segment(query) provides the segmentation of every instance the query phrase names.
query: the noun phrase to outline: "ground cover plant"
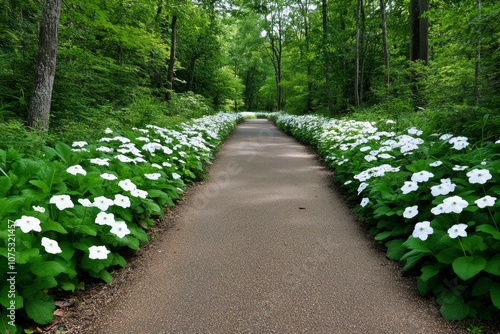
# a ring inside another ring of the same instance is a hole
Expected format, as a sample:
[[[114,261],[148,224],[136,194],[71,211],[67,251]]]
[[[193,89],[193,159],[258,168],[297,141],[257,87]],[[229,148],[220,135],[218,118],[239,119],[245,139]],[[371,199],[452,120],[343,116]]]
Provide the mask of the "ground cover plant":
[[[418,275],[417,284],[421,295],[431,294],[435,296],[444,318],[451,320],[474,318],[490,319],[500,308],[500,141],[481,141],[472,145],[466,137],[443,133],[426,133],[414,127],[402,131],[394,131],[396,124],[390,120],[375,122],[331,119],[313,115],[296,116],[280,113],[271,115],[281,129],[305,143],[316,145],[326,164],[334,170],[335,176],[352,200],[357,201],[354,211],[368,226],[375,239],[385,243],[388,258],[403,262],[402,271]]]
[[[50,324],[55,306],[52,292],[60,290],[73,291],[80,285],[82,276],[87,275],[109,282],[112,278],[110,271],[113,267],[127,265],[123,254],[127,249],[138,250],[141,242],[147,242],[146,230],[154,224],[154,217],[162,215],[164,205],[172,206],[185,189],[187,183],[203,176],[206,164],[210,162],[220,143],[242,118],[239,114],[221,113],[192,120],[171,129],[152,125],[118,133],[105,128],[103,136],[97,143],[78,141],[68,145],[59,142],[52,147],[44,147],[44,154],[42,158],[29,157],[14,149],[0,150],[0,267],[9,269],[0,273],[0,279],[8,284],[4,285],[0,294],[1,313],[0,332],[15,333],[20,319],[30,319],[39,324]]]

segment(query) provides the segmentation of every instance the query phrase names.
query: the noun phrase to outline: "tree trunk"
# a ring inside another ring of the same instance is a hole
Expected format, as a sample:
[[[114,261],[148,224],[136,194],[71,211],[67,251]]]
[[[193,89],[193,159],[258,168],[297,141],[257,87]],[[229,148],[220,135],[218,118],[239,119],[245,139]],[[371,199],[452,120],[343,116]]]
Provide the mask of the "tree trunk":
[[[165,97],[167,101],[172,101],[172,95],[174,75],[174,68],[176,56],[176,49],[177,21],[177,17],[175,14],[172,18],[171,27],[171,43],[170,56],[168,65],[167,78],[167,88]]]
[[[326,90],[328,108],[329,112],[332,116],[334,113],[333,102],[331,88],[330,65],[328,45],[328,17],[327,0],[322,0],[322,14],[323,36],[325,70]]]
[[[355,53],[355,66],[354,89],[355,107],[358,108],[360,107],[360,92],[359,88],[360,84],[360,33],[361,30],[360,27],[361,13],[363,4],[362,0],[358,0],[357,12],[356,17],[356,30]]]
[[[56,68],[56,60],[58,44],[58,26],[62,0],[46,0],[44,4],[42,15],[42,19],[39,36],[39,46],[36,71],[35,76],[35,85],[33,94],[30,105],[28,119],[28,126],[36,130],[46,133],[49,128],[49,121],[53,86]]]
[[[385,3],[385,0],[380,0],[380,5],[382,29],[382,39],[383,55],[386,78],[385,82],[386,84],[386,88],[389,88],[390,82],[389,60],[388,45],[387,23]]]
[[[480,100],[480,85],[481,63],[481,36],[478,34],[476,42],[476,51],[475,72],[475,99],[476,105],[478,105]],[[477,6],[479,13],[481,10],[481,0],[477,0]]]
[[[428,61],[428,20],[421,16],[428,10],[428,0],[411,0],[410,3],[410,57],[409,57],[411,61],[422,60],[426,65]]]

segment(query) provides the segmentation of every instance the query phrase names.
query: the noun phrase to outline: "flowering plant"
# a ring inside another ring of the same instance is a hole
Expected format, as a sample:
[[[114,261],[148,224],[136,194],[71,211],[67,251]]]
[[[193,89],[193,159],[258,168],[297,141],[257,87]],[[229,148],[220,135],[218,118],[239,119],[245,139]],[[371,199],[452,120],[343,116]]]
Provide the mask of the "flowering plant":
[[[12,269],[0,271],[0,279],[5,282],[9,272],[15,272],[15,291],[8,295],[9,286],[5,286],[0,293],[3,323],[8,324],[6,309],[14,299],[17,316],[31,319],[40,324],[50,324],[55,307],[51,291],[55,289],[72,291],[82,284],[80,277],[84,273],[108,282],[112,279],[109,269],[115,266],[126,266],[126,260],[121,254],[125,248],[139,249],[140,243],[149,241],[145,231],[155,223],[153,217],[163,215],[163,205],[172,206],[183,192],[187,183],[203,176],[206,164],[212,160],[215,150],[241,119],[239,114],[221,113],[193,120],[176,128],[162,128],[151,125],[143,129],[135,129],[119,134],[107,128],[103,138],[98,143],[75,142],[70,145],[59,143],[52,147],[45,147],[43,159],[28,157],[12,149],[0,152],[0,267]],[[8,239],[15,240],[11,247],[7,247]],[[12,333],[16,328],[8,328]]]
[[[395,121],[364,122],[331,119],[315,116],[295,116],[279,114],[272,116],[281,129],[297,137],[300,141],[317,146],[326,164],[334,170],[335,176],[352,200],[358,203],[353,210],[361,220],[368,224],[375,239],[385,243],[388,258],[403,262],[403,270],[418,273],[418,289],[423,294],[435,294],[442,314],[446,319],[462,319],[466,317],[491,318],[491,313],[500,309],[500,194],[500,142],[483,141],[473,147],[466,138],[449,134],[426,134],[414,127],[402,133],[394,130]]]

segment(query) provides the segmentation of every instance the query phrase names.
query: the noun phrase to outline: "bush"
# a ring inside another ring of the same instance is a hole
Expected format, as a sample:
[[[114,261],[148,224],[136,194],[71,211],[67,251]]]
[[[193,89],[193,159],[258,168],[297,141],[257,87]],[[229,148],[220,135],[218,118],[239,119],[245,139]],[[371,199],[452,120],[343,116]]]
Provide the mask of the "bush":
[[[351,200],[358,202],[354,210],[364,222],[368,224],[375,239],[386,244],[388,258],[403,262],[403,271],[410,271],[418,274],[418,288],[422,295],[433,294],[440,305],[441,314],[447,319],[456,321],[467,317],[491,319],[493,313],[500,311],[500,184],[500,162],[497,158],[500,153],[500,141],[487,141],[475,146],[470,144],[466,137],[422,131],[414,126],[402,131],[396,131],[397,125],[394,121],[365,122],[350,120],[336,120],[313,116],[293,116],[281,114],[277,118],[278,126],[302,141],[316,145],[328,165],[334,170],[336,179],[342,184]],[[382,125],[386,130],[379,130]]]
[[[2,330],[14,333],[20,328],[8,325],[13,314],[18,319],[29,319],[40,324],[50,323],[55,306],[53,296],[54,291],[74,291],[81,283],[82,274],[109,282],[112,278],[109,270],[116,266],[125,266],[124,252],[128,249],[138,250],[141,242],[149,241],[145,231],[154,224],[153,217],[163,215],[163,205],[172,206],[185,188],[185,184],[203,176],[205,166],[213,157],[213,153],[241,118],[238,114],[220,114],[189,121],[174,127],[166,128],[153,125],[121,131],[105,130],[105,137],[93,143],[78,141],[69,146],[61,142],[43,148],[44,157],[27,157],[13,148],[0,151],[0,267],[9,269],[0,273],[0,279],[5,282],[14,277],[12,282],[3,286],[0,296]]]

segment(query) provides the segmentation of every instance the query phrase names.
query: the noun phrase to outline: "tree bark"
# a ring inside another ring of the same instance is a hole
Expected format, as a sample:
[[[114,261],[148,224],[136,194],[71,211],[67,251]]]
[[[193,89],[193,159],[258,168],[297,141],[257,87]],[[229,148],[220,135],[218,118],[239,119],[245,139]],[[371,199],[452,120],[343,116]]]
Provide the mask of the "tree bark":
[[[174,75],[174,68],[176,56],[177,24],[177,16],[173,14],[171,25],[171,43],[170,54],[167,73],[167,88],[165,97],[167,101],[172,101],[172,95]]]
[[[30,105],[28,117],[28,126],[36,130],[46,133],[49,128],[49,123],[53,86],[56,68],[56,60],[58,45],[58,26],[62,0],[45,0],[42,14],[42,19],[39,36],[39,46],[36,71],[35,76],[35,85],[33,94]]]
[[[325,69],[326,91],[328,107],[329,112],[331,115],[335,114],[334,109],[331,88],[330,66],[328,44],[328,15],[327,0],[322,0],[322,14],[323,36],[323,40]]]
[[[481,64],[481,36],[478,34],[476,42],[476,51],[475,72],[475,101],[476,105],[478,105],[480,100],[480,86]],[[477,8],[480,13],[481,10],[481,0],[477,0]]]
[[[354,89],[355,107],[358,108],[360,107],[360,92],[359,88],[360,82],[360,33],[361,30],[360,27],[361,13],[363,4],[362,0],[358,0],[357,12],[356,17],[356,30],[355,53],[355,70],[354,85]]]
[[[428,19],[421,17],[428,9],[428,0],[410,0],[410,54],[409,58],[411,61],[422,60],[426,65],[428,61]]]
[[[382,29],[382,45],[383,49],[384,69],[386,76],[386,81],[385,79],[386,87],[387,88],[389,88],[390,82],[389,60],[388,45],[387,21],[386,15],[385,0],[380,0],[380,5]]]

